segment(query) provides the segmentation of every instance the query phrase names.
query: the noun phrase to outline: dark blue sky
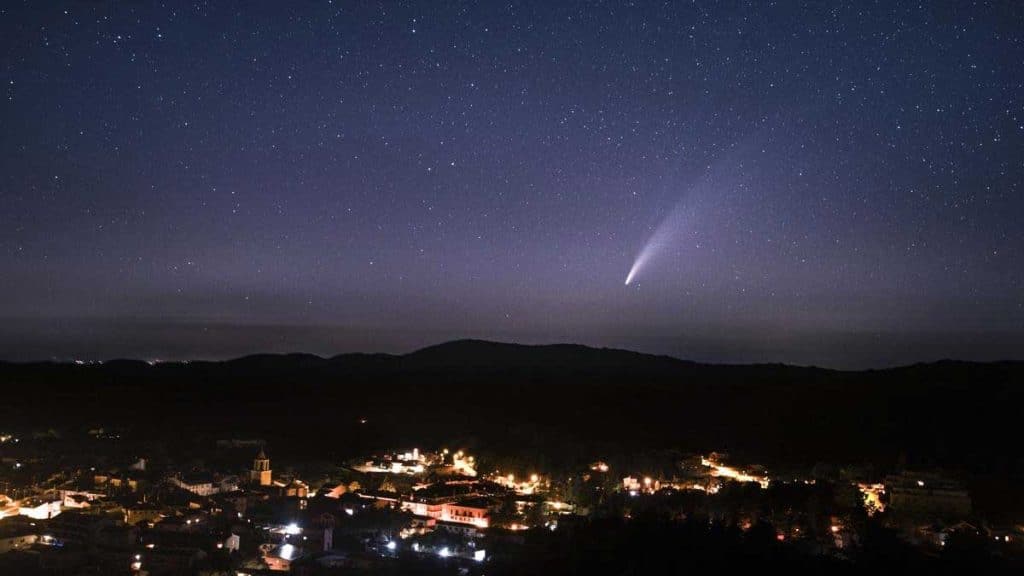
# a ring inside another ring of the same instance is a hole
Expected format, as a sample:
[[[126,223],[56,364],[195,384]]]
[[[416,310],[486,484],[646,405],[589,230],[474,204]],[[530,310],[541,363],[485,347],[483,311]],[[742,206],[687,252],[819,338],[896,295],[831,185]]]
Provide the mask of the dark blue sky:
[[[949,357],[973,359],[1024,358],[1024,10],[1018,2],[930,3],[432,2],[168,2],[5,2],[0,10],[0,318],[0,358],[221,357],[260,351],[399,351],[462,336],[530,342],[566,341],[631,348],[708,361],[778,361],[848,367],[885,365]],[[640,253],[645,259],[629,286],[623,282]]]

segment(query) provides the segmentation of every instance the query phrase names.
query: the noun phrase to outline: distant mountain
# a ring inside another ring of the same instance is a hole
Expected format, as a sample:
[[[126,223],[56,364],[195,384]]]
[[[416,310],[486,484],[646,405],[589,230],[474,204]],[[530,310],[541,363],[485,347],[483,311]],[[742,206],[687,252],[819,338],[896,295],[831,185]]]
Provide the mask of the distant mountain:
[[[573,344],[527,345],[468,339],[463,339],[431,346],[402,355],[385,354],[347,353],[327,358],[309,354],[256,354],[220,362],[191,362],[182,364],[222,365],[237,368],[276,370],[310,369],[345,372],[364,369],[409,370],[467,369],[493,371],[498,370],[539,368],[565,370],[613,369],[650,371],[679,369],[699,364],[670,357],[609,348],[595,348]],[[180,364],[175,362],[162,362],[163,366]]]
[[[656,355],[614,348],[597,348],[576,344],[529,345],[473,339],[461,339],[430,346],[405,354],[367,353],[346,353],[326,358],[308,353],[254,354],[224,361],[165,361],[154,363],[131,359],[119,359],[81,364],[69,362],[0,362],[0,371],[35,366],[92,368],[142,370],[155,366],[217,366],[237,368],[296,369],[364,368],[417,369],[471,369],[544,368],[577,370],[606,369],[662,371],[702,369],[731,371],[755,368],[767,372],[811,372],[865,374],[880,374],[934,369],[959,371],[980,367],[1004,367],[1011,369],[1024,366],[1024,362],[1001,362],[983,363],[946,360],[878,370],[846,371],[778,364],[749,364],[727,365],[703,364],[664,355]]]
[[[404,354],[344,354],[328,358],[308,354],[254,355],[228,361],[148,363],[126,360],[97,364],[0,364],[0,422],[5,427],[75,427],[118,424],[137,430],[140,439],[167,434],[171,444],[183,447],[183,435],[203,445],[205,435],[260,436],[294,450],[345,455],[384,445],[446,443],[459,439],[507,451],[526,451],[558,459],[571,453],[581,458],[611,449],[672,448],[690,450],[734,450],[767,462],[865,461],[890,464],[899,460],[974,469],[996,469],[1024,475],[1024,450],[1016,440],[1024,397],[1024,363],[942,362],[860,372],[779,365],[711,365],[627,351],[566,344],[534,346],[461,339]]]
[[[694,364],[666,356],[658,356],[623,350],[604,348],[598,349],[576,344],[525,345],[466,339],[449,342],[421,349],[401,357],[402,367],[427,368],[438,368],[442,367],[463,368],[467,367],[497,369],[516,367],[593,368],[652,368],[670,369]]]

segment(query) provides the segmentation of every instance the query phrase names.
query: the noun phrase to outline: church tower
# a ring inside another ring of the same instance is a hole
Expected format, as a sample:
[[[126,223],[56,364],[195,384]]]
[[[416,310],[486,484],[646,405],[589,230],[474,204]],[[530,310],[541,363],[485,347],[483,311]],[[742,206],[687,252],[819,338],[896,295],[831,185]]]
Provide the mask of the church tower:
[[[272,472],[270,468],[270,461],[262,447],[254,460],[252,469],[249,476],[250,483],[262,486],[270,486],[272,482]]]

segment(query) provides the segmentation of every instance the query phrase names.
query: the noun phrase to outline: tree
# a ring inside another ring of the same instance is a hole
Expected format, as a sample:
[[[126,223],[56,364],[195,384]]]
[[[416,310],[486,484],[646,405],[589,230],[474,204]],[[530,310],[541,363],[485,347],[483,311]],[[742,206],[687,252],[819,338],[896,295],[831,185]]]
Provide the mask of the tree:
[[[548,521],[547,507],[545,501],[538,501],[531,506],[527,511],[526,518],[526,524],[532,527],[542,526]]]
[[[505,527],[517,522],[520,518],[516,504],[513,498],[506,498],[501,504],[499,508],[492,514],[491,519],[492,526]]]

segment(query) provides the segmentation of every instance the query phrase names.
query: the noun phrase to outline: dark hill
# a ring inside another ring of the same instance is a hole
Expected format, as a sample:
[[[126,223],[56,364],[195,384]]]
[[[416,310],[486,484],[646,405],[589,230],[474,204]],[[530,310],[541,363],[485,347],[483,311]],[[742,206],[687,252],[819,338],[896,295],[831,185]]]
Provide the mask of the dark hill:
[[[597,349],[581,345],[567,344],[539,345],[521,345],[478,340],[459,340],[424,348],[401,357],[401,366],[407,368],[474,368],[492,370],[515,368],[597,369],[602,368],[634,369],[639,370],[682,368],[693,363],[665,356],[657,356],[622,350],[605,348]]]
[[[285,447],[335,457],[374,447],[462,441],[503,450],[552,454],[551,458],[586,457],[603,451],[666,448],[685,450],[732,450],[765,462],[870,461],[888,465],[900,459],[913,463],[1018,473],[1024,471],[1024,451],[1018,443],[1024,363],[941,362],[859,373],[780,365],[704,365],[662,356],[573,345],[527,346],[462,339],[404,355],[348,354],[325,358],[305,354],[252,356],[224,362],[177,362],[153,364],[125,361],[97,364],[0,364],[0,421],[6,427],[71,429],[94,425],[122,425],[137,431],[138,439],[154,438],[180,446],[186,437],[201,446],[215,437],[258,436]]]

